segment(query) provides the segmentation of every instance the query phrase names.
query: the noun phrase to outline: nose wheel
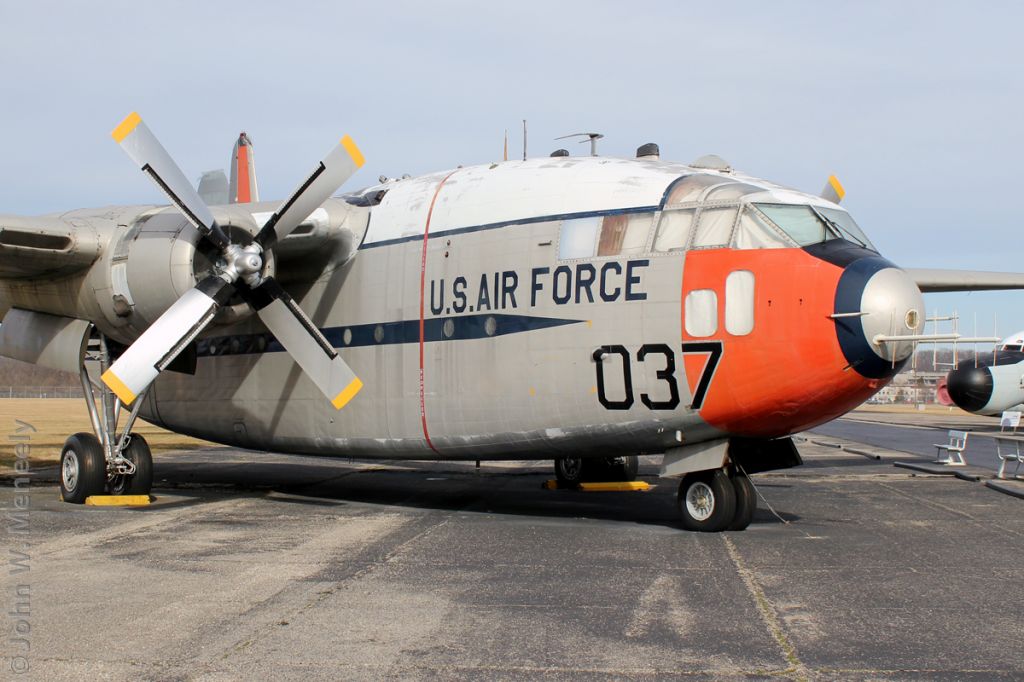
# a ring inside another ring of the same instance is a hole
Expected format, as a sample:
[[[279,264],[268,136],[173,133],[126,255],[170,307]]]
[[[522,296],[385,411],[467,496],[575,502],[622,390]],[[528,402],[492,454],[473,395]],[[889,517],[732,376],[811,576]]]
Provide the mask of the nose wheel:
[[[756,505],[756,495],[748,476],[731,470],[716,469],[691,473],[683,478],[678,489],[677,503],[682,523],[686,529],[701,532],[718,532],[726,530],[743,530],[751,523]]]

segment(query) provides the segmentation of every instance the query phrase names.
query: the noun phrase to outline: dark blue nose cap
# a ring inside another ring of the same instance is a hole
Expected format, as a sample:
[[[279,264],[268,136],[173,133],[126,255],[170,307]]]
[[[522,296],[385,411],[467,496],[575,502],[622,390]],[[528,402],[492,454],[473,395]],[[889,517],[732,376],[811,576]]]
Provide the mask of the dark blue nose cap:
[[[947,376],[947,390],[952,401],[963,410],[970,412],[976,412],[982,409],[991,399],[993,391],[993,379],[991,371],[986,367],[975,367],[962,367],[952,370]]]
[[[875,255],[854,260],[845,267],[837,285],[834,310],[837,315],[835,319],[837,339],[850,368],[869,379],[887,379],[896,375],[906,363],[906,359],[894,362],[879,355],[870,343],[864,324],[864,319],[856,314],[863,315],[862,300],[869,281],[879,271],[896,267],[893,263]],[[844,314],[853,316],[843,318]]]

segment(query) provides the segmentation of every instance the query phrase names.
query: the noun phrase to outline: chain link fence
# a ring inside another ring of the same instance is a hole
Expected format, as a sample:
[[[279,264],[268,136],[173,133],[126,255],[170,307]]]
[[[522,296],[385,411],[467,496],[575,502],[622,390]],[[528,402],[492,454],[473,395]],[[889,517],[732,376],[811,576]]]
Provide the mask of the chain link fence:
[[[9,386],[7,387],[0,387],[0,399],[29,398],[84,398],[83,389],[79,386],[19,386],[13,387]]]

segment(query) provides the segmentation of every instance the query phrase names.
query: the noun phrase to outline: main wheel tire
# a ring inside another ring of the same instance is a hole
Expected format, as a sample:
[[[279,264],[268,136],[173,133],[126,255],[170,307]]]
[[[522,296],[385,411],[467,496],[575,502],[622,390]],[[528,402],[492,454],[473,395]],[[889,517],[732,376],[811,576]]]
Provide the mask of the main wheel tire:
[[[102,494],[105,489],[107,477],[107,467],[103,450],[96,437],[89,433],[77,433],[66,439],[61,456],[61,479],[60,486],[62,498],[66,503],[82,504],[89,496]]]
[[[727,529],[735,517],[736,505],[736,495],[732,482],[724,471],[717,469],[710,471],[695,472],[684,477],[680,485],[677,501],[683,525],[688,530],[703,532],[717,532]]]
[[[750,479],[744,474],[737,472],[731,477],[736,499],[736,507],[734,517],[727,530],[739,531],[746,529],[752,521],[757,505],[756,492]]]
[[[614,480],[626,482],[631,482],[636,480],[638,475],[638,456],[634,455],[617,458],[622,461],[615,466],[615,471],[617,476]]]
[[[570,487],[574,487],[580,484],[584,479],[584,459],[577,457],[565,457],[554,460],[554,467],[555,473],[559,486]]]
[[[153,475],[151,451],[146,441],[141,435],[132,433],[128,445],[122,455],[136,466],[135,474],[129,475],[116,475],[109,480],[109,490],[112,495],[147,495],[151,492]]]

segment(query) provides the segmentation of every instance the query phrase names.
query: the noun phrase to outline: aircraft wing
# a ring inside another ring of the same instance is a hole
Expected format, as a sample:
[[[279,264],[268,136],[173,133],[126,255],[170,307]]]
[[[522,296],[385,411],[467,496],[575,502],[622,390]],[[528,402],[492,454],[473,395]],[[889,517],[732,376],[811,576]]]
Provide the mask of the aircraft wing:
[[[100,254],[101,247],[95,232],[86,225],[79,226],[66,222],[59,217],[28,217],[0,215],[0,278],[25,279],[64,276],[89,267]]]
[[[1024,289],[1024,273],[1010,273],[978,271],[935,269],[924,269],[904,268],[923,293],[996,290]]]

